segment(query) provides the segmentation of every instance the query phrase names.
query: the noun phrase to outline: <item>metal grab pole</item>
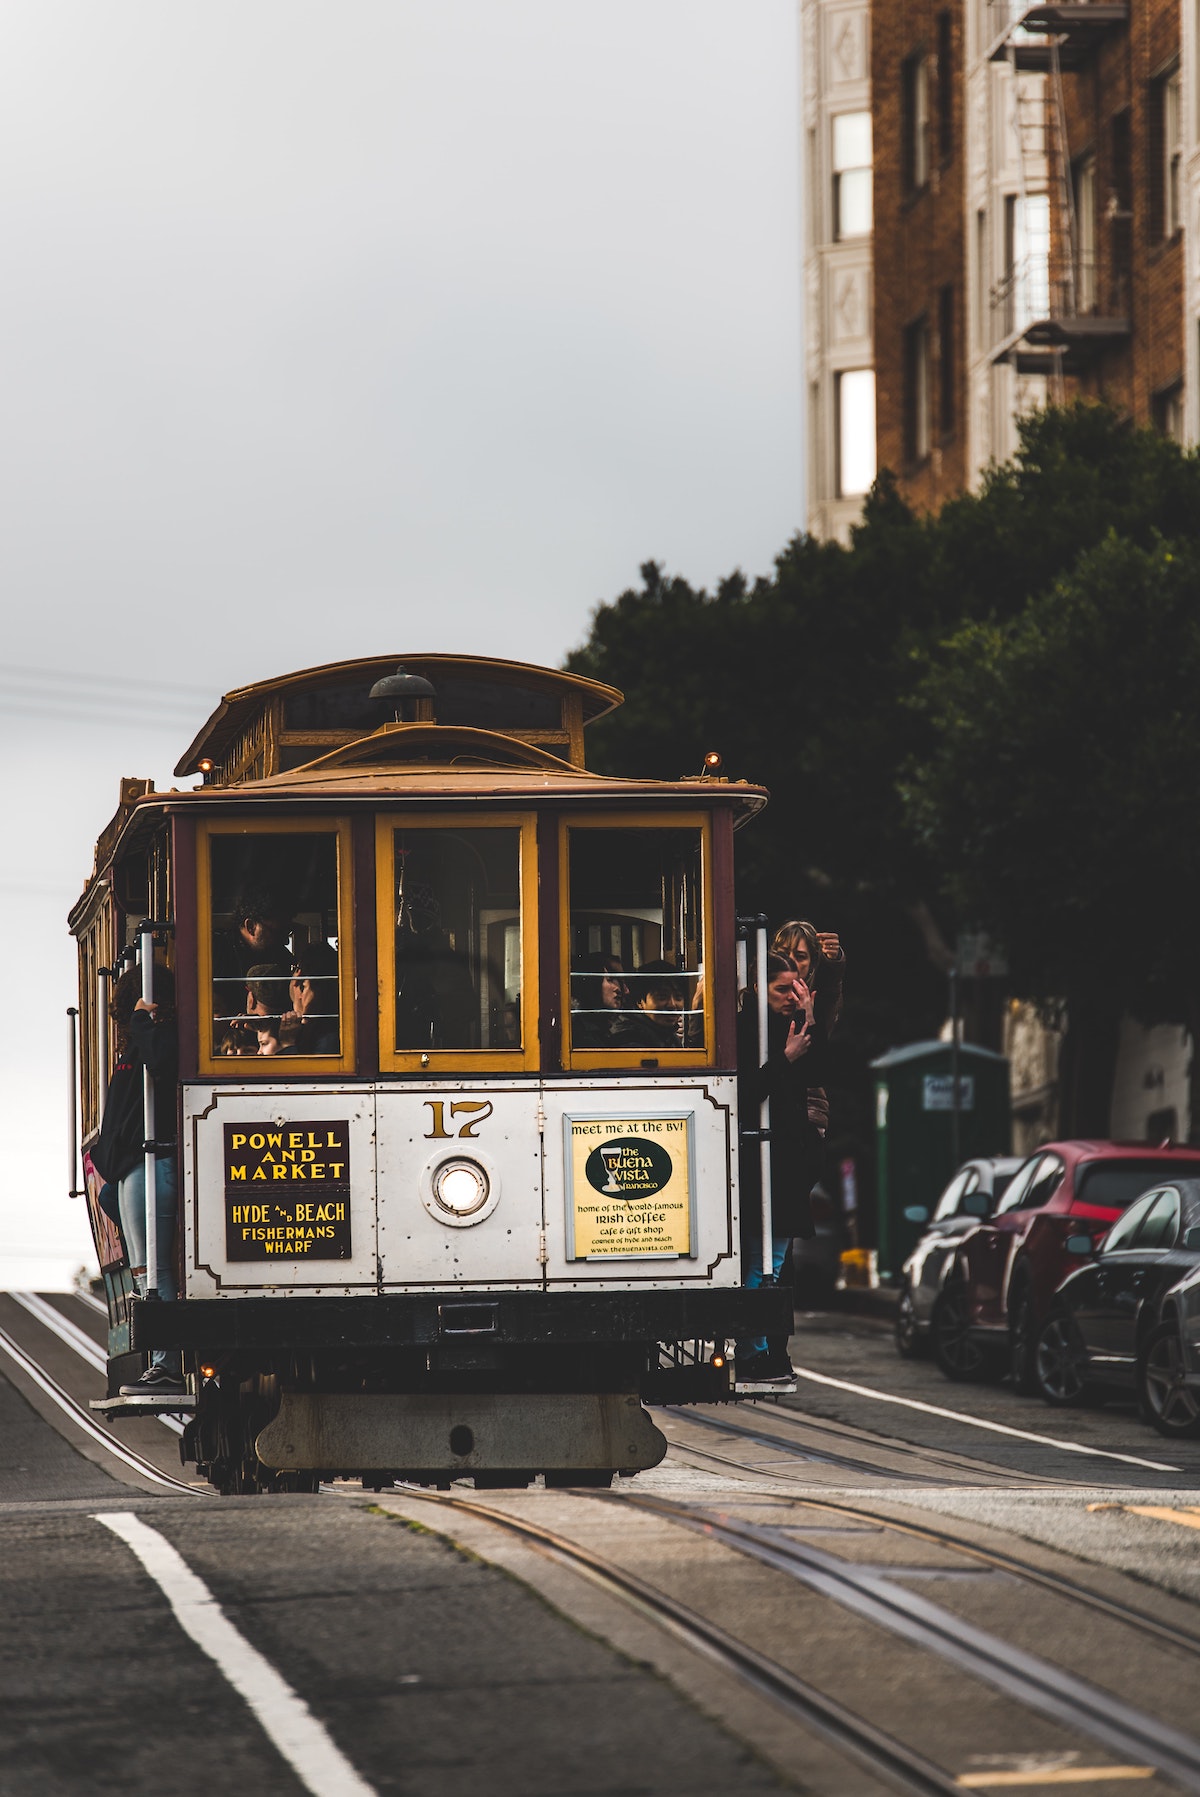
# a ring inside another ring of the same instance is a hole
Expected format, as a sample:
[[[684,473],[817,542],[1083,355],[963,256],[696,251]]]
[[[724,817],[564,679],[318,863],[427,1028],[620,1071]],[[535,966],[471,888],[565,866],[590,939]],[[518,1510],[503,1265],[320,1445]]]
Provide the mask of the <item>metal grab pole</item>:
[[[98,1114],[102,1120],[107,1099],[109,1078],[109,1039],[107,982],[112,971],[106,967],[97,967],[96,1005],[97,1025],[96,1029]]]
[[[74,1007],[67,1007],[69,1039],[68,1126],[68,1197],[75,1198],[82,1195],[82,1189],[75,1184],[81,1165],[79,1158],[78,1067],[77,1029],[78,1010]]]
[[[961,1133],[960,1057],[960,1003],[959,972],[957,966],[949,972],[951,1027],[951,1082],[952,1086],[951,1125],[952,1173],[957,1171],[960,1161]]]
[[[773,1252],[770,1122],[770,1095],[765,1093],[761,1102],[759,1123],[762,1250],[762,1275],[765,1284],[773,1280]],[[760,1070],[768,1064],[767,946],[766,923],[763,919],[756,928],[756,960],[758,1051]]]
[[[143,1066],[143,1097],[146,1270],[145,1274],[146,1296],[157,1296],[158,1261],[156,1190],[156,1161],[153,1145],[155,1138],[155,1097],[153,1077],[148,1067]],[[142,997],[149,1006],[154,1003],[153,980],[154,941],[152,930],[142,925],[138,939],[140,956]]]

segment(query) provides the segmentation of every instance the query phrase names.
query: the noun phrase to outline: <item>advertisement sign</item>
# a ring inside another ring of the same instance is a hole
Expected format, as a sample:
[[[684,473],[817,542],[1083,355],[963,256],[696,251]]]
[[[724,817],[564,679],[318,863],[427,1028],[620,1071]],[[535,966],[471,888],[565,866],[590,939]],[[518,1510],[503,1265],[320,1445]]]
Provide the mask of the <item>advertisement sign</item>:
[[[226,1254],[228,1261],[307,1260],[344,1260],[351,1255],[351,1224],[348,1120],[306,1124],[300,1128],[253,1122],[224,1125]]]
[[[923,1084],[923,1109],[927,1112],[936,1111],[949,1112],[954,1110],[954,1086],[953,1075],[924,1075]],[[961,1075],[958,1082],[959,1092],[959,1110],[963,1112],[974,1111],[975,1081],[973,1075]]]
[[[692,1254],[692,1217],[693,1177],[692,1118],[691,1113],[623,1119],[568,1116],[564,1118],[566,1173],[568,1257],[574,1259],[686,1256]]]

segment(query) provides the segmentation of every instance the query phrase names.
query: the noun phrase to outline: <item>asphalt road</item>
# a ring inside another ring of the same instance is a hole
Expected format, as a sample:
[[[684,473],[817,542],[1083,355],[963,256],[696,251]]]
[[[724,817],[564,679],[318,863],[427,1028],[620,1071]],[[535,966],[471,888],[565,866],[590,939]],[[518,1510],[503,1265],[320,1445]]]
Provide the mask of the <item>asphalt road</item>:
[[[929,1362],[901,1362],[884,1327],[865,1318],[804,1317],[792,1345],[800,1389],[787,1400],[659,1414],[673,1447],[667,1461],[607,1499],[546,1490],[459,1495],[467,1510],[404,1490],[373,1496],[346,1484],[312,1497],[218,1498],[190,1485],[175,1436],[153,1419],[88,1436],[63,1404],[100,1394],[103,1379],[71,1332],[100,1344],[104,1320],[73,1297],[54,1298],[67,1340],[9,1297],[1,1296],[0,1474],[0,1791],[13,1797],[105,1790],[188,1794],[228,1788],[355,1797],[368,1793],[731,1794],[794,1788],[847,1797],[896,1787],[751,1684],[736,1679],[664,1622],[533,1537],[544,1530],[728,1631],[762,1657],[873,1723],[971,1788],[1048,1790],[1063,1783],[1200,1791],[1200,1743],[1195,1780],[1168,1774],[1136,1740],[1022,1699],[960,1651],[879,1619],[870,1604],[911,1592],[954,1626],[1000,1642],[1012,1664],[1046,1668],[1131,1704],[1165,1740],[1192,1732],[1200,1654],[1200,1444],[1167,1444],[1139,1423],[1131,1406],[1055,1413],[1002,1387],[952,1387]],[[789,1568],[749,1559],[713,1532],[721,1520],[804,1557]],[[1074,1582],[1092,1608],[1063,1594]]]

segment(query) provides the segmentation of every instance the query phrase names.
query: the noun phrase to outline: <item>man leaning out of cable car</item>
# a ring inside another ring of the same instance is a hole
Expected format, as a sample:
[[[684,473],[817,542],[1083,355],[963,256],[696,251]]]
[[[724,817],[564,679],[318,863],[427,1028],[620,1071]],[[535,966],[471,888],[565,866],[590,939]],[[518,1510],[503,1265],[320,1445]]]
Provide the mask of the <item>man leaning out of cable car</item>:
[[[820,1075],[814,1035],[813,993],[789,958],[772,952],[767,958],[767,1060],[760,1065],[756,1005],[744,1003],[738,1019],[738,1096],[742,1129],[756,1130],[763,1099],[770,1098],[771,1264],[773,1277],[779,1277],[793,1235],[808,1240],[814,1232],[808,1198],[820,1168],[821,1139],[809,1116],[808,1088]],[[760,1151],[756,1135],[742,1142],[740,1159],[743,1277],[748,1288],[763,1284]],[[786,1347],[770,1350],[766,1336],[738,1339],[734,1351],[738,1381],[791,1377]]]
[[[146,1293],[145,1180],[143,1068],[154,1078],[156,1127],[163,1136],[175,1134],[178,1049],[174,1010],[174,981],[170,970],[156,962],[154,973],[155,1002],[149,1005],[141,996],[141,972],[135,967],[127,968],[114,984],[109,1008],[115,1026],[117,1052],[99,1137],[91,1159],[104,1179],[119,1186],[120,1227],[138,1296]],[[176,1218],[177,1166],[175,1143],[161,1143],[155,1155],[157,1242],[156,1292],[160,1299],[174,1300],[177,1296],[172,1267]],[[179,1353],[156,1349],[139,1381],[121,1388],[121,1396],[140,1396],[183,1391]]]

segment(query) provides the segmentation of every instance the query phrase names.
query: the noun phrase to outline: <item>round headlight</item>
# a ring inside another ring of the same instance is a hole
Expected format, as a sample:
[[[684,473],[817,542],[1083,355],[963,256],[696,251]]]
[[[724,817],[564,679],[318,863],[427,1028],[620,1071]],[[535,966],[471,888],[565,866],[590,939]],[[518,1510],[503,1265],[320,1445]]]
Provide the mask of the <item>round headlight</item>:
[[[472,1160],[454,1159],[441,1163],[432,1176],[432,1191],[436,1204],[455,1218],[469,1217],[486,1205],[490,1189],[489,1179],[482,1166]]]

